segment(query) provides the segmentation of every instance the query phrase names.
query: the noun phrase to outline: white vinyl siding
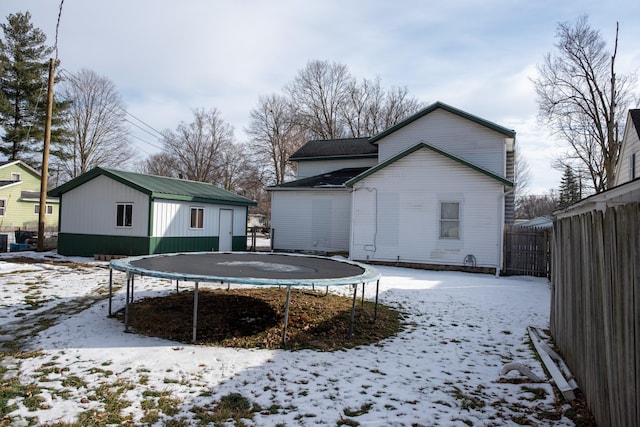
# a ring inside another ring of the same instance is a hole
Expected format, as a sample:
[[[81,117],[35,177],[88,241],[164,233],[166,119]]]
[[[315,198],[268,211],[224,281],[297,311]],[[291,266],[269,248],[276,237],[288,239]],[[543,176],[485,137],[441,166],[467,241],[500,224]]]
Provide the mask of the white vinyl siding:
[[[326,173],[346,168],[374,167],[377,163],[377,158],[373,158],[333,160],[303,161],[297,162],[297,179],[301,179]]]
[[[504,208],[502,196],[503,187],[498,181],[427,149],[421,149],[394,163],[355,184],[353,196],[351,259],[366,260],[413,262],[448,265],[462,265],[467,254],[475,255],[478,266],[495,267],[499,258],[501,222]],[[440,239],[441,202],[459,202],[460,228],[459,239]]]
[[[377,142],[379,149],[379,162],[383,162],[419,142],[426,142],[460,158],[482,167],[500,176],[506,176],[505,141],[505,135],[462,117],[441,109],[436,110],[394,132]]]
[[[63,194],[63,214],[61,218],[60,231],[66,233],[130,236],[146,236],[148,231],[148,217],[149,200],[147,195],[105,176],[99,176]],[[129,203],[133,205],[131,227],[116,227],[116,203]]]
[[[246,207],[242,206],[232,206],[209,204],[201,206],[203,210],[203,215],[202,228],[195,228],[191,227],[191,209],[193,205],[187,202],[174,201],[170,200],[154,200],[153,204],[154,210],[154,220],[152,236],[157,237],[184,237],[207,236],[218,236],[219,230],[219,221],[220,209],[228,209],[233,210],[233,236],[239,236],[246,235]]]
[[[614,180],[611,186],[617,186],[630,181],[640,176],[640,164],[638,164],[640,160],[640,129],[637,129],[630,112],[627,117],[619,158],[616,166]],[[635,155],[636,168],[632,167],[633,156]]]
[[[279,250],[288,250],[330,252],[348,252],[349,245],[351,202],[349,192],[345,190],[299,190],[297,191],[272,191],[271,227],[274,231],[272,236],[274,249]]]

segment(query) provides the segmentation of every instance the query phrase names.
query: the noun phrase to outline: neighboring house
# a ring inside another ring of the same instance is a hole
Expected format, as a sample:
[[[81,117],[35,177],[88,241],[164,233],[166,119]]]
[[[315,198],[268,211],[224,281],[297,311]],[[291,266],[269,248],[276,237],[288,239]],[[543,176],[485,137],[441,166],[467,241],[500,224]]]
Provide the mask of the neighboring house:
[[[631,109],[629,111],[623,136],[621,149],[619,158],[616,166],[616,170],[612,187],[631,181],[640,177],[640,109]]]
[[[513,223],[514,200],[513,195],[515,132],[439,102],[422,110],[396,125],[373,137],[321,142],[312,140],[290,158],[298,163],[298,180],[267,188],[272,194],[272,246],[276,250],[348,252],[351,259],[385,263],[426,264],[445,268],[469,266],[498,272],[502,267],[503,232],[505,224]]]
[[[52,190],[48,193],[60,198],[61,210],[58,237],[58,253],[65,255],[90,256],[97,254],[120,255],[134,255],[194,251],[217,251],[246,250],[247,209],[256,203],[244,197],[206,183],[156,176],[103,168],[95,168]]]
[[[0,232],[11,233],[18,229],[29,231],[38,231],[41,176],[39,172],[20,160],[10,161],[0,162]],[[56,231],[58,224],[58,199],[53,197],[47,197],[45,210],[45,231]]]

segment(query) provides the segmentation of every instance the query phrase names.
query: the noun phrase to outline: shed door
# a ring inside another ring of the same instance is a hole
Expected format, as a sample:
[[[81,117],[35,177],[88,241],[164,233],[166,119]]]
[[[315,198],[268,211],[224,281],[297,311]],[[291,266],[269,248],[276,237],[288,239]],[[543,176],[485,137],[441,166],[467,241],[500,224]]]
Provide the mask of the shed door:
[[[219,251],[232,251],[232,241],[233,219],[233,210],[229,209],[220,209],[219,234]]]

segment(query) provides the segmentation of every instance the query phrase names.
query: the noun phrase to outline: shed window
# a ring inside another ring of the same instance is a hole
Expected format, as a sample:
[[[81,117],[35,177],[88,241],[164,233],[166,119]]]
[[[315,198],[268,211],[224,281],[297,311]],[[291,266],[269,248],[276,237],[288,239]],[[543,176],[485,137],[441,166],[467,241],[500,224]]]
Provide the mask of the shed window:
[[[21,175],[22,174],[13,172],[12,174],[11,172],[11,181],[21,181]]]
[[[190,228],[197,229],[201,229],[203,228],[203,224],[204,208],[200,207],[191,207]]]
[[[440,205],[440,238],[445,239],[460,239],[460,203],[456,202],[442,202]]]
[[[45,213],[46,215],[50,215],[53,214],[53,205],[46,205],[45,209]],[[34,212],[35,214],[39,214],[40,209],[40,205],[38,204],[34,204]]]
[[[133,203],[117,203],[116,220],[116,227],[132,227],[132,217]]]
[[[5,216],[6,208],[6,203],[7,203],[6,199],[0,199],[0,216]]]

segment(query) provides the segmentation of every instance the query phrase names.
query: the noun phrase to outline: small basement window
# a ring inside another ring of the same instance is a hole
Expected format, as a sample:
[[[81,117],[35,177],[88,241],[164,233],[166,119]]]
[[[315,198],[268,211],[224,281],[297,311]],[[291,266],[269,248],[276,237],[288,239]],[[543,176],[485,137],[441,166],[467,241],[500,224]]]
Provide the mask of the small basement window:
[[[201,229],[203,228],[203,224],[204,208],[200,207],[191,207],[190,226],[190,228],[195,229]]]
[[[440,232],[439,237],[442,239],[460,239],[460,203],[456,202],[442,202],[440,205]]]
[[[133,203],[117,203],[116,216],[116,227],[132,227],[132,217]]]

